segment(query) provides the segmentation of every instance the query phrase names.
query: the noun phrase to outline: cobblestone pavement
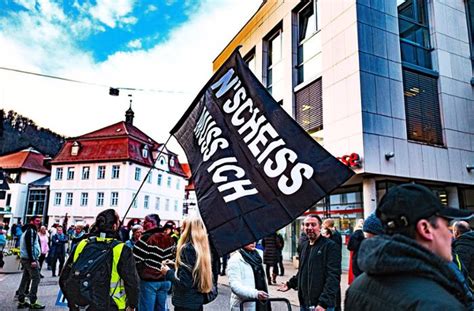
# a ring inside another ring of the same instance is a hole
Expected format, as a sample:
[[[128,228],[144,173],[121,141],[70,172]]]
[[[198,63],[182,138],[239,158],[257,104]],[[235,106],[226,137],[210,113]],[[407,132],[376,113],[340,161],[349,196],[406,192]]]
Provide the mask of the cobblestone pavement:
[[[53,278],[50,271],[42,270],[45,278],[41,279],[38,292],[38,301],[46,306],[46,310],[66,310],[68,308],[56,306],[56,302],[59,290],[58,281],[57,277]],[[15,273],[13,274],[0,274],[0,310],[5,311],[16,310],[17,303],[14,299],[14,294],[19,285],[22,273]],[[228,286],[228,280],[226,275],[219,277],[219,294],[216,300],[210,304],[205,306],[204,310],[229,310],[230,290]],[[284,293],[276,291],[278,287],[273,285],[269,287],[270,297],[279,297],[288,299],[292,305],[292,310],[299,310],[298,303],[297,292],[292,290]],[[297,271],[290,262],[285,262],[285,276],[278,276],[277,283],[286,282],[291,276],[295,275]],[[341,289],[343,296],[347,287],[347,273],[343,273],[341,281]],[[281,304],[272,308],[274,311],[285,310]],[[170,302],[170,310],[174,310]]]

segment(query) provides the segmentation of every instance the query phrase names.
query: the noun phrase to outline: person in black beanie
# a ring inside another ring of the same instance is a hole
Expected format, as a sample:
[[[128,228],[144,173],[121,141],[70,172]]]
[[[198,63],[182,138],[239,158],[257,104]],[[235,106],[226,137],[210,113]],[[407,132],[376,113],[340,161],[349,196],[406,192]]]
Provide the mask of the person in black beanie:
[[[257,299],[263,302],[268,298],[268,287],[266,281],[265,271],[263,267],[262,255],[262,251],[256,249],[256,243],[251,243],[236,251],[231,257],[228,263],[227,273],[229,277],[229,282],[232,292],[230,302],[231,310],[235,311],[240,310],[239,307],[241,302],[246,299]],[[246,303],[244,306],[244,311],[270,311],[270,306],[263,303]]]
[[[384,229],[381,220],[373,213],[364,221],[363,230],[365,237],[366,238],[370,238],[375,236],[384,234]]]

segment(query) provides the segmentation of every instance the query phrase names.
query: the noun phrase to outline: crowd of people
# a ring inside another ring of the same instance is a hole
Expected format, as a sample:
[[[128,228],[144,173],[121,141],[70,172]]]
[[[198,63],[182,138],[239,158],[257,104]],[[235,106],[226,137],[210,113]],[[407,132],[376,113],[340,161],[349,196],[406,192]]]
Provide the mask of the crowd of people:
[[[284,274],[282,261],[283,237],[276,232],[260,240],[263,251],[253,241],[225,257],[222,263],[208,236],[204,223],[198,215],[185,218],[180,229],[172,222],[162,223],[158,214],[150,214],[142,219],[132,219],[126,226],[121,225],[119,216],[112,208],[98,214],[94,224],[90,228],[80,225],[65,231],[60,224],[48,231],[41,223],[41,219],[35,216],[23,227],[19,245],[23,274],[18,293],[18,308],[41,309],[45,307],[36,298],[44,261],[50,266],[53,276],[60,272],[59,284],[71,310],[79,310],[86,306],[88,310],[168,310],[167,298],[171,293],[171,301],[176,311],[197,311],[217,297],[217,275],[227,274],[231,291],[230,310],[239,310],[244,300],[252,300],[243,306],[245,311],[270,311],[268,285],[277,285],[277,277]],[[391,188],[377,206],[376,212],[358,223],[346,247],[352,252],[351,265],[354,279],[346,292],[344,305],[341,300],[341,283],[342,238],[332,219],[321,219],[316,213],[305,216],[298,248],[299,262],[297,274],[278,286],[279,291],[297,290],[301,311],[341,310],[342,304],[346,310],[474,310],[473,290],[474,286],[474,233],[465,220],[473,215],[468,211],[444,207],[430,190],[420,185],[406,184]]]

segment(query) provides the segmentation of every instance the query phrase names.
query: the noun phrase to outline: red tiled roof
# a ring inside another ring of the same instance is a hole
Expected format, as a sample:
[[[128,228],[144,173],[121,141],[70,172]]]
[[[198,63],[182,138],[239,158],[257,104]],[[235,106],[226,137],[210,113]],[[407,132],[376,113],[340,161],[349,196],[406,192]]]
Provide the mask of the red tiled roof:
[[[131,124],[121,121],[119,122],[111,125],[95,131],[86,134],[81,136],[76,139],[84,139],[93,138],[91,139],[100,138],[123,137],[126,136],[131,137],[150,144],[157,145],[159,144],[151,138],[136,127]]]
[[[0,156],[0,167],[4,169],[20,169],[34,171],[42,173],[49,174],[50,170],[44,166],[44,162],[45,156],[36,150],[32,148],[28,148],[20,151],[2,156]]]
[[[186,179],[188,179],[189,182],[187,186],[185,187],[186,191],[194,191],[195,189],[194,181],[191,178],[192,174],[191,172],[190,165],[187,163],[180,164],[185,175]]]
[[[142,153],[143,143],[130,137],[118,137],[90,139],[82,140],[82,136],[72,140],[67,140],[58,154],[52,162],[56,164],[63,163],[93,162],[110,161],[120,161],[129,160],[149,166],[152,166],[151,151],[146,159],[142,157]],[[77,141],[80,145],[78,156],[71,155],[71,151],[72,145]]]
[[[117,161],[132,161],[147,166],[153,166],[152,151],[158,150],[161,145],[131,124],[122,121],[117,123],[75,138],[71,138],[66,141],[58,154],[51,163],[55,164],[74,163]],[[168,155],[174,159],[174,165],[169,167],[171,172],[184,177],[185,176],[177,157],[174,153],[167,151]],[[71,149],[76,141],[79,145],[79,151],[77,155],[71,155]],[[148,155],[145,159],[142,155],[144,145],[148,146]]]

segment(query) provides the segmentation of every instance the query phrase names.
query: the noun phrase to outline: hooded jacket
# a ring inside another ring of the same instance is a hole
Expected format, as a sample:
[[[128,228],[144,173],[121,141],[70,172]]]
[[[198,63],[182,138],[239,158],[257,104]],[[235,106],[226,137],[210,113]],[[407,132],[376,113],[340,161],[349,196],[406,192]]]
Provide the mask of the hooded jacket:
[[[41,254],[41,250],[39,237],[37,233],[37,229],[35,225],[31,224],[28,224],[24,232],[21,237],[20,248],[20,259],[26,259],[32,261],[37,261]]]
[[[453,250],[458,256],[465,268],[468,270],[469,276],[474,281],[474,231],[470,231],[463,234],[457,239],[453,243]]]
[[[379,236],[363,241],[358,254],[358,265],[364,273],[354,280],[346,293],[345,310],[428,310],[432,311],[441,310],[467,310],[467,298],[463,292],[463,288],[453,271],[444,260],[420,245],[414,240],[401,235]]]

